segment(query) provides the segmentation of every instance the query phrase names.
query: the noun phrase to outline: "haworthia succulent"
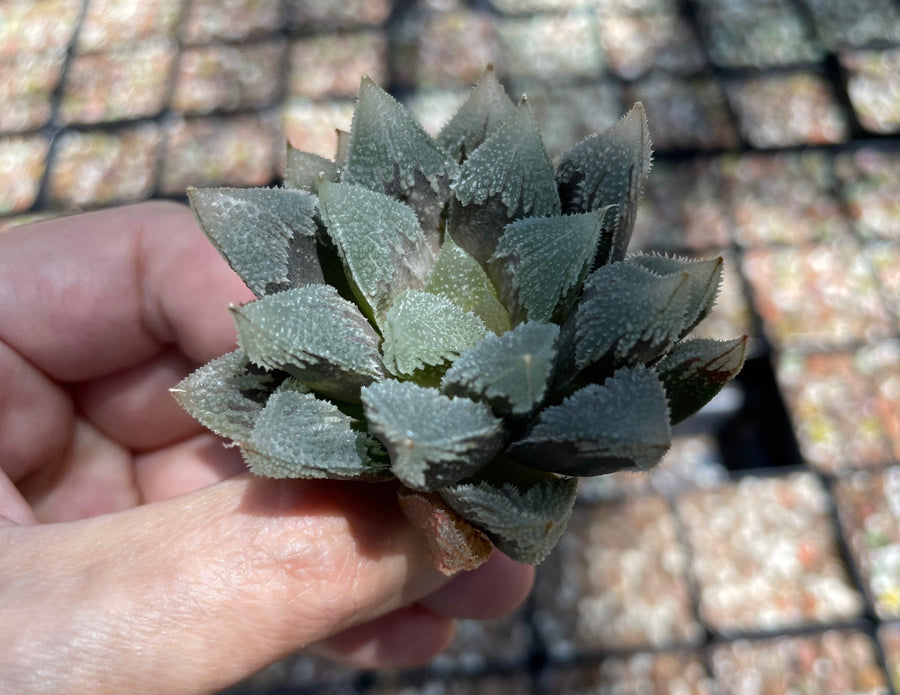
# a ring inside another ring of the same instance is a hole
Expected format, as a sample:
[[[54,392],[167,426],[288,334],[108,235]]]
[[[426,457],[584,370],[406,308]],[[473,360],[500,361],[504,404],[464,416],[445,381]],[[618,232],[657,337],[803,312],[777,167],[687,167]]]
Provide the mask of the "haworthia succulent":
[[[358,185],[323,183],[320,189],[320,201],[322,216],[328,231],[348,269],[350,277],[373,317],[380,323],[397,295],[408,288],[422,288],[435,260],[435,251],[428,243],[413,210],[406,204]]]
[[[695,328],[710,312],[714,304],[722,281],[723,261],[721,257],[703,260],[684,258],[639,254],[629,258],[628,262],[639,265],[659,275],[667,275],[686,271],[689,277],[689,299],[685,312],[684,325],[681,332],[681,338]]]
[[[504,298],[518,320],[549,321],[566,315],[595,257],[608,207],[594,212],[558,217],[541,217],[518,220],[507,226],[489,263],[496,269],[503,281],[502,285],[510,290]]]
[[[423,289],[430,293],[443,295],[465,311],[470,311],[480,318],[487,328],[497,334],[505,333],[510,327],[510,316],[498,297],[496,289],[483,268],[473,257],[455,243],[451,237],[447,236],[427,282]]]
[[[379,338],[366,320],[354,305],[340,297],[334,288],[326,285],[312,285],[269,295],[247,305],[233,308],[240,344],[252,362],[266,368],[287,371],[314,389],[344,400],[358,400],[359,388],[383,376],[378,350]]]
[[[670,406],[670,418],[673,425],[680,422],[697,411],[717,394],[739,371],[744,361],[746,349],[746,337],[733,340],[723,341],[707,339],[694,339],[681,342],[657,365],[657,370],[666,390]]]
[[[608,258],[602,262],[622,260],[631,237],[637,205],[643,184],[651,165],[651,149],[646,114],[641,104],[637,103],[622,120],[601,133],[591,136],[563,154],[559,162],[556,175],[564,208],[566,212],[580,212],[597,209],[611,205],[615,206],[615,217],[607,221],[613,240]]]
[[[441,389],[449,395],[462,395],[489,403],[495,412],[507,415],[523,415],[529,413],[543,400],[552,377],[555,360],[555,345],[559,330],[555,324],[537,323],[524,323],[501,336],[488,336],[484,341],[462,353],[442,379]]]
[[[268,372],[254,371],[245,353],[241,350],[235,350],[205,364],[180,382],[172,391],[179,404],[205,426],[217,434],[238,441],[246,441],[263,406],[265,398],[270,390],[280,382],[280,376]]]
[[[559,201],[551,166],[529,105],[523,101],[511,116],[492,132],[488,138],[466,159],[454,184],[454,198],[450,201],[447,229],[454,240],[480,263],[485,264],[493,253],[503,229],[510,220],[522,217],[552,215],[559,214]]]
[[[202,229],[231,266],[257,296],[294,286],[324,282],[316,253],[315,199],[306,192],[281,189],[189,188],[188,194],[191,205]]]
[[[403,293],[387,313],[382,329],[384,337],[383,352],[385,365],[390,372],[399,376],[412,376],[416,371],[428,366],[439,366],[454,359],[465,349],[480,342],[490,333],[481,320],[471,312],[466,312],[445,296],[428,293],[420,290],[410,290]]]
[[[370,430],[386,447],[390,455],[392,472],[408,487],[418,490],[434,490],[454,483],[474,473],[496,454],[502,444],[503,436],[502,422],[493,415],[486,405],[466,399],[450,398],[433,389],[420,386],[414,383],[387,380],[362,389],[362,400]]]
[[[540,413],[533,427],[524,437],[510,445],[508,452],[515,460],[534,467],[572,476],[596,475],[622,469],[648,470],[658,462],[671,444],[670,419],[665,391],[656,373],[644,367],[625,367],[618,370],[601,385],[591,384],[574,393],[559,405],[548,407]]]
[[[600,268],[590,275],[585,284],[584,293],[575,315],[575,364],[579,370],[602,360],[631,365],[652,361],[669,349],[681,335],[685,313],[690,297],[690,275],[684,272],[660,277],[640,266],[623,262],[618,262]]]
[[[339,180],[339,167],[333,162],[321,156],[299,150],[289,145],[287,151],[285,163],[284,182],[285,188],[305,190],[311,193],[317,194],[320,180],[335,182]]]
[[[364,78],[349,134],[340,132],[334,161],[288,148],[284,189],[190,191],[191,202],[207,234],[260,299],[233,309],[241,349],[197,370],[173,391],[184,407],[208,427],[234,440],[256,474],[278,477],[323,477],[398,481],[398,501],[409,521],[424,534],[436,565],[445,574],[475,568],[490,556],[492,544],[519,561],[538,563],[563,533],[575,496],[575,476],[652,467],[669,445],[671,425],[703,405],[740,369],[746,346],[743,340],[722,343],[688,338],[713,305],[722,274],[721,258],[704,261],[649,255],[625,256],[640,191],[650,167],[649,130],[639,103],[621,122],[571,148],[554,170],[527,100],[512,104],[490,67],[443,130],[433,140],[398,101]]]
[[[499,484],[492,481],[459,484],[441,490],[441,496],[447,504],[464,518],[485,531],[497,547],[511,558],[519,562],[538,564],[548,555],[564,532],[572,512],[577,488],[576,480],[547,475],[536,479],[526,486],[516,485],[510,482]]]
[[[416,174],[421,175],[436,192],[442,182],[456,172],[456,164],[445,150],[438,145],[412,117],[404,107],[367,77],[362,77],[358,101],[353,117],[350,133],[346,165],[343,170],[342,180],[347,183],[358,184],[379,192],[398,192],[407,195],[416,185]]]
[[[489,67],[477,83],[467,99],[441,131],[437,138],[438,143],[459,160],[464,159],[490,136],[500,125],[514,114],[515,106],[497,79],[493,70]]]
[[[516,109],[515,113],[499,126],[465,161],[453,188],[456,197],[462,205],[480,204],[495,196],[503,203],[509,218],[522,215],[538,216],[560,214],[560,204],[552,167],[529,104],[523,100]]]
[[[339,410],[333,403],[317,398],[314,394],[285,389],[275,392],[268,400],[242,449],[252,472],[264,477],[285,478],[383,478],[386,472],[385,467],[371,458],[369,452],[371,444],[368,435],[355,427],[351,418]]]

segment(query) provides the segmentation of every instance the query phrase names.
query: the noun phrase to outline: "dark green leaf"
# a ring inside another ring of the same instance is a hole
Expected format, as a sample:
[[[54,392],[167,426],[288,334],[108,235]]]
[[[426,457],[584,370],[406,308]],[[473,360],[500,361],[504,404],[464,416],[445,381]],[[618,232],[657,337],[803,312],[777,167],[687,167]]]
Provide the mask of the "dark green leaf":
[[[558,165],[556,176],[565,212],[584,212],[614,205],[616,212],[615,217],[608,218],[606,223],[612,231],[610,238],[611,242],[607,258],[598,258],[599,263],[622,260],[631,237],[638,202],[643,184],[651,165],[651,153],[649,131],[643,106],[638,102],[622,120],[605,131],[590,137],[563,154]]]
[[[510,222],[505,208],[498,198],[490,198],[484,204],[464,206],[454,199],[450,201],[446,226],[445,238],[450,237],[482,266],[486,267],[488,262],[494,251],[505,226]]]
[[[372,460],[369,454],[370,440],[365,433],[354,427],[354,421],[331,403],[317,398],[312,393],[301,393],[292,389],[282,389],[271,396],[257,419],[249,440],[241,447],[251,471],[257,475],[274,478],[332,478],[345,479],[368,478],[384,478],[387,471]]]
[[[456,165],[448,153],[431,138],[402,105],[368,78],[363,76],[360,86],[358,100],[352,121],[346,167],[343,172],[342,181],[362,185],[374,191],[407,195],[417,185],[416,174],[423,177],[435,192],[456,172]]]
[[[618,262],[600,268],[590,275],[585,284],[583,297],[574,316],[576,329],[575,342],[575,366],[580,370],[592,364],[612,361],[613,365],[645,363],[657,358],[670,348],[681,335],[686,307],[690,298],[690,275],[685,272],[660,277],[646,269],[634,264]]]
[[[437,138],[438,143],[459,161],[465,158],[480,145],[505,121],[512,116],[515,111],[514,105],[497,79],[490,65],[479,80],[467,99],[441,131]]]
[[[715,302],[722,281],[723,261],[722,257],[704,260],[668,257],[660,255],[636,255],[629,258],[627,262],[637,264],[661,276],[684,272],[688,273],[690,280],[690,296],[685,313],[684,325],[679,337],[683,337],[699,324],[710,312]]]
[[[529,105],[523,100],[512,116],[496,129],[464,162],[458,179],[454,184],[455,201],[451,208],[449,227],[453,239],[480,263],[486,263],[493,252],[503,228],[510,220],[518,217],[555,215],[559,214],[560,204],[551,165]]]
[[[422,288],[434,263],[437,251],[426,239],[413,210],[406,204],[358,185],[323,183],[320,188],[320,202],[323,219],[332,238],[366,307],[379,324],[383,321],[384,315],[399,294],[409,288]]]
[[[440,495],[449,506],[471,523],[484,531],[500,550],[518,562],[537,564],[544,560],[563,534],[572,512],[576,494],[577,481],[548,474],[531,473],[529,482],[525,485],[487,480],[471,483],[463,483],[440,490]],[[504,472],[506,476],[515,464],[509,464]]]
[[[506,302],[517,320],[549,321],[561,314],[564,319],[594,259],[608,207],[598,211],[560,217],[527,218],[513,222],[506,227],[494,253],[489,262],[498,271]]]
[[[340,297],[334,287],[323,285],[311,285],[267,296],[244,306],[232,308],[239,335],[239,343],[254,363],[269,369],[281,369],[295,376],[313,389],[344,400],[358,400],[359,388],[383,376],[378,350],[379,338],[365,318],[354,305]]]
[[[241,189],[225,188],[188,188],[189,200],[200,225],[217,249],[253,292],[258,296],[292,287],[323,282],[322,270],[316,257],[316,200],[304,191],[262,188]]]
[[[530,105],[523,99],[512,116],[497,128],[483,144],[473,151],[463,165],[458,179],[453,186],[456,198],[464,205],[480,204],[497,195],[505,207],[509,218],[525,215],[538,216],[560,214],[560,203],[551,164],[536,124]]]
[[[445,296],[428,293],[420,290],[409,290],[401,295],[387,313],[382,329],[384,338],[383,351],[385,367],[395,375],[409,376],[428,365],[438,366],[457,357],[460,352],[484,339],[489,333],[480,319],[471,312],[466,312]]]
[[[535,424],[523,439],[513,443],[508,450],[509,455],[523,464],[566,475],[589,476],[630,469],[648,470],[655,465],[670,446],[671,438],[668,407],[665,392],[656,373],[644,367],[626,368],[619,370],[602,385],[591,384],[576,392],[557,406],[552,406],[541,412]]]
[[[363,388],[361,395],[370,432],[382,442],[390,454],[392,472],[407,486],[417,490],[431,491],[456,482],[474,473],[496,454],[502,444],[502,422],[493,416],[486,405],[461,398],[450,398],[433,389],[420,386],[414,383],[386,380]]]
[[[560,329],[554,324],[528,322],[501,336],[489,335],[484,341],[462,353],[445,375],[441,385],[443,391],[450,395],[461,395],[489,403],[497,414],[525,415],[542,401],[552,376],[555,357],[555,343]]]
[[[288,145],[286,157],[284,177],[284,187],[290,189],[301,189],[314,194],[318,193],[319,181],[324,180],[335,182],[339,181],[339,168],[334,162],[318,155],[300,150]]]
[[[656,367],[666,391],[670,406],[670,417],[672,424],[676,424],[697,411],[717,394],[740,370],[743,364],[746,350],[746,336],[735,340],[721,341],[706,339],[692,339],[678,344]]]

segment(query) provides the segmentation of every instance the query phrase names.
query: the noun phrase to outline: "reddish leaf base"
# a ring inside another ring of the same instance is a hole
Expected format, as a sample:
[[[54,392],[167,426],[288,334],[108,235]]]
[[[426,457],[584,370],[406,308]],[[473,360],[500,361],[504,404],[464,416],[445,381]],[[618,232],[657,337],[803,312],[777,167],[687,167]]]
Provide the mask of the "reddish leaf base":
[[[402,487],[398,492],[399,503],[406,516],[412,524],[423,532],[427,541],[430,555],[437,569],[447,576],[451,576],[461,571],[468,571],[477,568],[489,558],[493,550],[493,546],[485,534],[471,525],[445,504],[437,493],[422,493]]]

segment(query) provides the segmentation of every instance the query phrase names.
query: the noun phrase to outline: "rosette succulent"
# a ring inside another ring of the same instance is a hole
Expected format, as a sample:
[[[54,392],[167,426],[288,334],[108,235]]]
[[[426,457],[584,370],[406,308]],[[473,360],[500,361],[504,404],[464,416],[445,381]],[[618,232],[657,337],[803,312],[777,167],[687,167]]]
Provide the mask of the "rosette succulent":
[[[208,428],[238,444],[252,473],[273,478],[328,478],[397,483],[399,503],[411,522],[426,532],[436,565],[447,574],[479,565],[496,546],[516,560],[538,564],[563,534],[575,500],[577,477],[653,468],[670,445],[671,426],[697,410],[740,370],[746,340],[717,341],[689,337],[712,307],[721,278],[723,261],[626,254],[640,192],[651,165],[648,125],[640,103],[610,129],[579,142],[552,165],[526,98],[514,105],[489,68],[437,137],[431,138],[400,103],[364,77],[349,133],[341,133],[335,161],[289,148],[283,188],[192,188],[188,197],[202,229],[258,299],[232,309],[240,347],[200,368],[172,390],[182,406]]]

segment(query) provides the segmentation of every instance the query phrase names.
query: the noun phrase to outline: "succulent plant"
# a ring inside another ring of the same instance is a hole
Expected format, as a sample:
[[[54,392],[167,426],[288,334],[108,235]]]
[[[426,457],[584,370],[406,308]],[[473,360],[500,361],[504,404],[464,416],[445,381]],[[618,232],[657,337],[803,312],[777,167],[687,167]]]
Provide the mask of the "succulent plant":
[[[429,136],[401,104],[364,77],[349,133],[340,133],[335,161],[288,147],[284,188],[190,189],[190,203],[207,236],[258,298],[232,310],[241,347],[199,368],[172,391],[183,407],[208,428],[238,444],[252,473],[266,477],[398,481],[398,501],[411,522],[425,531],[437,567],[448,574],[480,565],[495,546],[516,560],[538,564],[563,534],[575,500],[577,477],[653,468],[670,445],[671,425],[696,411],[741,369],[746,340],[718,341],[690,338],[690,332],[711,310],[721,278],[723,261],[626,254],[640,192],[651,165],[648,126],[639,103],[618,124],[573,146],[553,167],[526,98],[514,105],[489,68],[436,139]]]

